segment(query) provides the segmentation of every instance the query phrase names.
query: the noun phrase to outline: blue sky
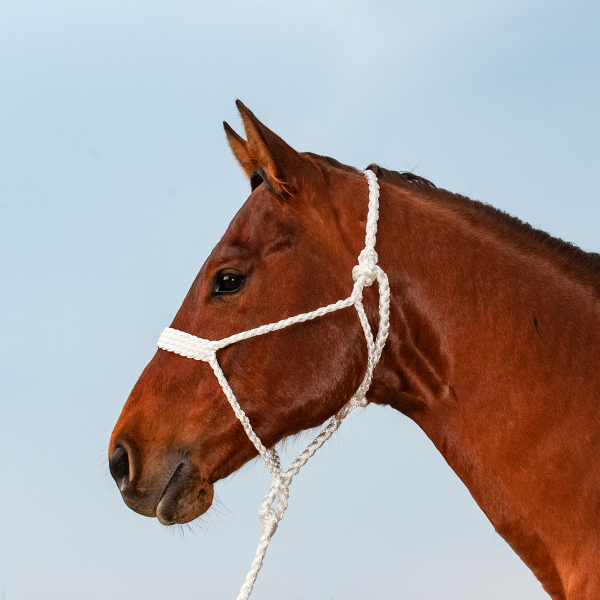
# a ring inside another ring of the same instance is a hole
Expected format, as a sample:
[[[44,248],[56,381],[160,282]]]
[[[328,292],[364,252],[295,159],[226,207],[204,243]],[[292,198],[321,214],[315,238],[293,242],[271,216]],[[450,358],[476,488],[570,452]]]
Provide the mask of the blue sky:
[[[423,175],[441,187],[488,202],[588,250],[600,251],[598,173],[600,154],[600,4],[590,1],[307,1],[169,2],[121,0],[99,2],[4,0],[0,6],[0,463],[0,596],[7,600],[234,599],[248,569],[260,532],[257,509],[269,483],[264,467],[256,462],[216,487],[221,506],[190,531],[168,529],[127,509],[108,473],[105,454],[110,433],[132,386],[155,350],[158,334],[169,324],[201,264],[247,196],[249,189],[224,140],[222,120],[241,129],[233,101],[238,97],[295,148],[327,154],[361,168],[372,162]],[[294,481],[289,509],[269,552],[255,591],[255,600],[456,599],[534,599],[546,597],[536,580],[500,538],[429,441],[410,421],[393,411],[372,407],[353,417]]]

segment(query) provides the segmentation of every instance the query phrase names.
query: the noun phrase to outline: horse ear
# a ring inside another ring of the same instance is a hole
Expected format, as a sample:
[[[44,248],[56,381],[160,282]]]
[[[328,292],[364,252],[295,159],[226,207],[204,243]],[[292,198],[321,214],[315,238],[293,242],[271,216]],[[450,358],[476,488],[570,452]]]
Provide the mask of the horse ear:
[[[259,166],[250,153],[248,147],[248,143],[231,128],[227,122],[223,122],[223,124],[229,145],[235,157],[246,174],[250,178],[252,174]]]
[[[298,187],[301,171],[310,163],[283,140],[258,120],[255,116],[239,99],[235,101],[242,118],[248,143],[246,147],[256,166],[253,168],[261,167],[268,178],[267,184],[275,194],[283,197],[288,196]]]

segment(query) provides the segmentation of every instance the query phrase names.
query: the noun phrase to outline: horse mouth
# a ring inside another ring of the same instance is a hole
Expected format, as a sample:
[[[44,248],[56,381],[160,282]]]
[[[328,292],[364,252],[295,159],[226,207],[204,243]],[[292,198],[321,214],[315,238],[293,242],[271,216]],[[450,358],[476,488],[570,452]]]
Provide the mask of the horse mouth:
[[[193,520],[208,510],[212,503],[214,490],[211,484],[205,481],[199,482],[192,477],[192,466],[186,462],[182,462],[177,466],[163,492],[156,508],[156,516],[163,525],[184,524]]]

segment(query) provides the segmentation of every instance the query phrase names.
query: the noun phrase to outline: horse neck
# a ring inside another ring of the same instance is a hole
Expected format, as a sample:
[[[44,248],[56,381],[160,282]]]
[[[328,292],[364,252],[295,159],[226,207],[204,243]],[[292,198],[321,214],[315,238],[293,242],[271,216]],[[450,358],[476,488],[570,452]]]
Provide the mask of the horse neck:
[[[578,569],[591,559],[598,573],[598,514],[600,482],[600,304],[594,289],[546,251],[523,243],[524,226],[515,224],[515,235],[496,233],[492,223],[474,219],[447,199],[437,202],[431,191],[427,196],[383,186],[378,246],[380,263],[389,274],[392,292],[391,335],[383,366],[386,391],[374,400],[388,403],[411,417],[424,430],[468,488],[497,530],[527,563],[554,598],[566,598],[583,585],[592,585]]]

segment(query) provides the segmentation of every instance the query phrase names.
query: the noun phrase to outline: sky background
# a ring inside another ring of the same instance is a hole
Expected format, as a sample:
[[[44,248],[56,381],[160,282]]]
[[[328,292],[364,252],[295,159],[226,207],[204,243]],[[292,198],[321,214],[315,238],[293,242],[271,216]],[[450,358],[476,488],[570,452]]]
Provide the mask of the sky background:
[[[239,98],[296,149],[322,153],[361,168],[372,162],[425,176],[440,187],[488,202],[587,250],[600,251],[598,174],[600,157],[600,2],[569,0],[404,1],[354,0],[135,1],[1,0],[0,15],[0,596],[4,600],[230,600],[235,598],[250,565],[260,533],[257,510],[270,482],[264,466],[256,461],[216,487],[220,504],[190,530],[167,528],[126,508],[108,472],[106,451],[111,430],[134,383],[154,353],[159,333],[170,323],[202,263],[248,195],[248,186],[227,147],[221,123],[225,119],[241,131],[233,100]],[[535,600],[547,597],[534,577],[499,536],[427,438],[411,421],[389,409],[371,407],[355,413],[294,481],[289,509],[272,543],[253,595],[254,600],[501,600]]]

